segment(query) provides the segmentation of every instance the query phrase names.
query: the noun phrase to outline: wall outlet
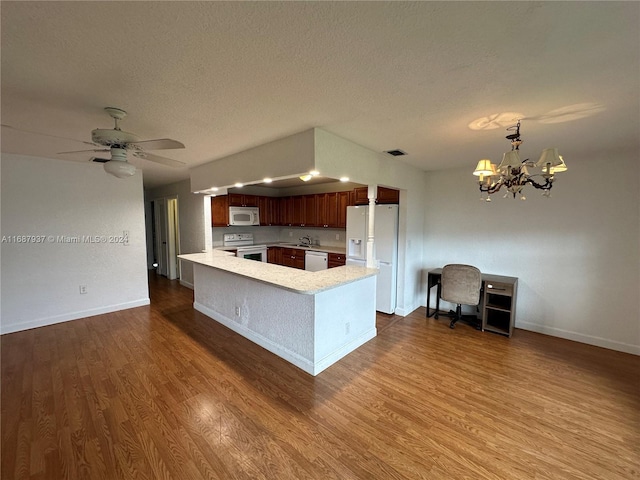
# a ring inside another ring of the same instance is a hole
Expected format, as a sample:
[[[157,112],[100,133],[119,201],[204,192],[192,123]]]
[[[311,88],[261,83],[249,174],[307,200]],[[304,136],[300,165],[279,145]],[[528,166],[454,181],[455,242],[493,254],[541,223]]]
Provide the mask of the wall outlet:
[[[338,232],[335,236],[336,241],[337,240],[340,240],[340,235]]]
[[[293,232],[291,231],[289,231],[289,237],[292,237],[293,236]]]
[[[82,294],[87,294],[87,286],[85,285],[80,285],[79,288],[79,293]]]
[[[350,334],[350,322],[346,322],[345,325],[345,333],[346,335]]]
[[[240,316],[240,308],[241,307],[237,306],[235,308],[235,314],[236,316]]]

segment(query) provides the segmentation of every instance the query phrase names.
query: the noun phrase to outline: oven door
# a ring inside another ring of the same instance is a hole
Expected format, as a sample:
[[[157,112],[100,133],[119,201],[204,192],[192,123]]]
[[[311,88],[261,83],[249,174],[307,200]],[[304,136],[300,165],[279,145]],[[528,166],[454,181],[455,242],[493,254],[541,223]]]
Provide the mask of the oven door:
[[[266,246],[260,246],[256,247],[250,246],[252,247],[239,247],[237,250],[236,256],[240,258],[257,261],[263,262],[267,263],[267,250]]]

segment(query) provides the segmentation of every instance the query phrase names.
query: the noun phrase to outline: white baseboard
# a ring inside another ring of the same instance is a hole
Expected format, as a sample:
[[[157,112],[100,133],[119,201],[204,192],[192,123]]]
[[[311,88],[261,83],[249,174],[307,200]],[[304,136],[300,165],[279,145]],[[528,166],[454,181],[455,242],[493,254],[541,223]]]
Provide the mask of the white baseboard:
[[[25,322],[14,324],[8,324],[4,321],[0,326],[0,335],[51,325],[107,313],[148,305],[150,304],[150,298],[144,298],[138,300],[117,304],[105,306],[79,311],[62,314],[49,317],[45,317]]]
[[[192,290],[194,290],[194,286],[193,284],[188,282],[181,279],[179,281],[181,285],[186,287]]]
[[[528,322],[516,321],[515,327],[518,328],[574,341],[618,351],[638,355],[640,355],[640,346],[615,341],[599,337],[592,336],[565,330],[553,327],[546,326]]]
[[[377,334],[377,329],[374,327],[340,348],[314,363],[314,373],[311,374],[315,376],[364,344],[375,337]]]

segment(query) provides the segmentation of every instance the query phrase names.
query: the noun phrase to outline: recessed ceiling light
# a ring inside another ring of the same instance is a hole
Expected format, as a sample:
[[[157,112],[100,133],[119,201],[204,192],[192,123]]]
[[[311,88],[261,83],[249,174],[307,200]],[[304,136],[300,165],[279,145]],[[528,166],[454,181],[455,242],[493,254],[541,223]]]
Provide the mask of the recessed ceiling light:
[[[264,178],[263,181],[265,183],[271,183],[272,181],[272,179],[270,178]]]
[[[321,173],[319,171],[313,170],[308,173],[313,176],[317,176]]]
[[[307,181],[311,180],[312,176],[311,174],[307,174],[299,177],[302,181],[307,182]]]
[[[394,150],[385,151],[385,153],[386,153],[393,156],[403,156],[408,154],[402,150],[398,149],[394,149]]]
[[[243,184],[241,183],[235,183],[235,185],[233,185],[237,188],[239,188],[243,187]]]
[[[217,187],[212,187],[208,190],[215,192],[219,190],[218,189]]]
[[[342,182],[347,182],[349,181],[349,177],[340,177],[340,179],[338,179]]]

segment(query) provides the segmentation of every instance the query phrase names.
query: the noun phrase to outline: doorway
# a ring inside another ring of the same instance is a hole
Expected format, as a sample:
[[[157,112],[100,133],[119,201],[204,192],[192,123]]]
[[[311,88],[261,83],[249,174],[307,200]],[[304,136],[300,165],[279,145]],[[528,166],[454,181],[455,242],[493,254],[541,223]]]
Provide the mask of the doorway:
[[[180,252],[179,237],[179,227],[178,198],[175,196],[157,199],[152,201],[153,223],[153,229],[152,234],[154,255],[154,265],[158,274],[165,276],[171,280],[180,279],[180,264],[177,256]]]

